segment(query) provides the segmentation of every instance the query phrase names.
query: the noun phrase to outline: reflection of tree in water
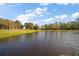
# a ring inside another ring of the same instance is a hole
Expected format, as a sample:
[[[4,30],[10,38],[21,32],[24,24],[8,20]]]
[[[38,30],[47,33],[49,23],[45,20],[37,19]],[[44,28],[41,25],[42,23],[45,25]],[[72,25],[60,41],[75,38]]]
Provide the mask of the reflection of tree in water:
[[[55,35],[56,40],[55,38],[56,42],[56,44],[59,45],[61,40],[62,40],[61,33],[60,32],[56,32]]]
[[[1,48],[0,49],[0,56],[5,56],[6,54],[6,53],[5,49]]]

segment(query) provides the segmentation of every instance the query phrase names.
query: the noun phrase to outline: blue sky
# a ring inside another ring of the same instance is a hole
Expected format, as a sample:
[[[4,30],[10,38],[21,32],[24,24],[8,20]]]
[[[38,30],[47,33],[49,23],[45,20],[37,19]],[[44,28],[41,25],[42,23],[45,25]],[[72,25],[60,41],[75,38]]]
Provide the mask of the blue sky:
[[[79,17],[79,4],[73,3],[74,4],[70,3],[0,3],[0,17],[2,18],[6,18],[14,21],[17,20],[18,20],[23,24],[26,22],[31,22],[41,25],[53,23],[58,22],[66,22],[73,21],[77,18]]]

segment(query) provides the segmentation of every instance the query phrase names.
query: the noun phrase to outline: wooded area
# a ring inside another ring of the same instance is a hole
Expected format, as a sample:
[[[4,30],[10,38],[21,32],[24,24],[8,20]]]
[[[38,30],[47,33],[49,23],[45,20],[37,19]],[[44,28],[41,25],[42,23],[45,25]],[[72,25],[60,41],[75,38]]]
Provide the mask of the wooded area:
[[[25,23],[23,26],[20,21],[16,20],[17,21],[12,21],[8,19],[0,18],[0,29],[23,29],[24,26],[26,30],[27,29],[34,30],[40,29],[45,30],[79,30],[79,19],[78,17],[75,21],[64,23],[59,22],[61,23],[58,23],[56,22],[52,24],[47,24],[43,25],[40,27],[39,28],[38,24],[29,23]]]

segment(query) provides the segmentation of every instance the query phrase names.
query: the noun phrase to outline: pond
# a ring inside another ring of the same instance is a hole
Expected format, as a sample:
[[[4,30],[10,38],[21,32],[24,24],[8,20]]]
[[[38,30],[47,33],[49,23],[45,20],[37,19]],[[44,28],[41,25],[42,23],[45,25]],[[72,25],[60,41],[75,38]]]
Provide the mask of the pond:
[[[29,34],[25,34],[20,36],[12,37],[4,39],[3,38],[0,42],[0,55],[7,56],[55,56],[70,55],[68,56],[73,55],[71,56],[75,55],[78,55],[79,49],[79,34],[78,33],[70,32],[55,32],[49,31],[46,31],[42,32],[38,32]]]

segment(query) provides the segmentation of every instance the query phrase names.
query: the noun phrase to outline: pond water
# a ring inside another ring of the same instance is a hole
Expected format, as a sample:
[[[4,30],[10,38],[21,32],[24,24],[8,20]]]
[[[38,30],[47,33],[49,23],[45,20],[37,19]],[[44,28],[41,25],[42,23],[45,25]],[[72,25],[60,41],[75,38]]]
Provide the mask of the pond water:
[[[70,32],[55,32],[49,31],[45,31],[43,32],[38,32],[30,34],[25,34],[20,36],[7,38],[6,39],[2,39],[0,42],[0,55],[1,55],[8,56],[6,55],[13,56],[54,56],[69,55],[76,55],[77,54],[78,56],[79,48],[79,34],[78,33]]]

